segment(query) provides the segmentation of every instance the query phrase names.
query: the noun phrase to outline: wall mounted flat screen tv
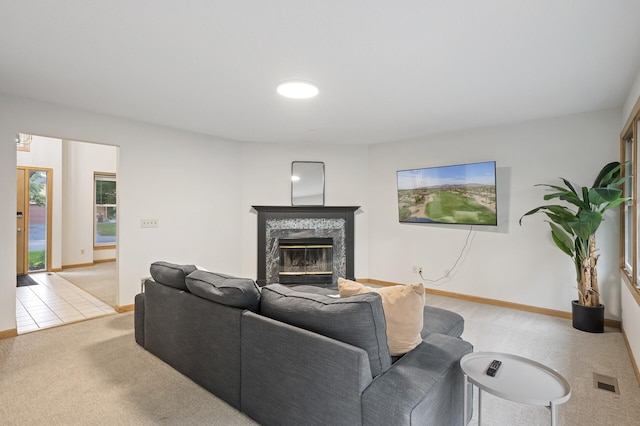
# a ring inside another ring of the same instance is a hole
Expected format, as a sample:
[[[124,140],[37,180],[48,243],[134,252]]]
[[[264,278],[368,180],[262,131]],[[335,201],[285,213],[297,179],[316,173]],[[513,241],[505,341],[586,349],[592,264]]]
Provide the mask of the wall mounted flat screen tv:
[[[495,161],[407,170],[397,171],[397,186],[399,221],[409,223],[431,223],[497,226],[496,179],[496,165]]]

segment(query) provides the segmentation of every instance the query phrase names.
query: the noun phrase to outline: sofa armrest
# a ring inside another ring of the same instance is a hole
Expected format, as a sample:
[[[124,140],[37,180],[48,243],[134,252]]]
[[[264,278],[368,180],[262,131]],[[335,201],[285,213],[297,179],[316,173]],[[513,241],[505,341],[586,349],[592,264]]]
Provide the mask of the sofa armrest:
[[[227,306],[201,298],[187,291],[148,280],[145,287],[144,300],[144,348],[195,382],[235,408],[240,407],[240,342],[242,309]]]
[[[135,296],[134,305],[134,318],[135,340],[140,346],[144,347],[145,344],[144,339],[144,327],[145,305],[145,293],[140,293]]]
[[[461,357],[473,350],[472,345],[458,338],[439,334],[431,334],[419,345],[400,359],[388,370],[376,378],[363,394],[362,401],[363,425],[416,425],[421,424],[454,425],[458,426],[463,424],[464,385],[463,374],[459,364]]]
[[[460,338],[464,330],[464,318],[457,313],[448,310],[426,305],[423,310],[423,328],[421,332],[421,336],[423,339],[433,333],[437,333]]]
[[[361,393],[372,381],[367,353],[362,349],[282,322],[246,311],[242,315],[241,348],[241,410],[262,425],[348,425],[361,424]]]

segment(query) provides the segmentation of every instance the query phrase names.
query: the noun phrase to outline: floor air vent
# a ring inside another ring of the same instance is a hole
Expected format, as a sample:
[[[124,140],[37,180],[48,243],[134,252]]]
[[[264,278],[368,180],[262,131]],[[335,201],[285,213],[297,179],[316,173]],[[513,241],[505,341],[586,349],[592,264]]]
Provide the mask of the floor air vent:
[[[616,378],[603,375],[597,373],[593,373],[594,381],[594,387],[600,389],[619,394],[618,382]]]

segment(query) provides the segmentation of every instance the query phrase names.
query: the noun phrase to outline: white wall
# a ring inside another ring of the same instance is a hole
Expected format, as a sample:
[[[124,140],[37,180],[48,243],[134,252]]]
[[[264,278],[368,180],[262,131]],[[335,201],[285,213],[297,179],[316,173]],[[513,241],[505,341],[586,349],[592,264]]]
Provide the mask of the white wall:
[[[156,260],[196,263],[211,269],[225,270],[233,274],[241,273],[240,241],[236,237],[241,226],[239,185],[229,182],[239,172],[240,145],[203,136],[52,105],[0,94],[0,198],[7,201],[0,206],[0,331],[15,329],[15,266],[16,262],[15,211],[16,188],[15,179],[16,156],[15,135],[19,132],[83,141],[97,142],[120,147],[119,180],[119,295],[118,306],[132,304],[135,294],[140,290],[140,278],[149,275],[149,264]],[[141,218],[158,218],[161,226],[156,229],[140,229]]]
[[[463,248],[470,226],[403,224],[398,223],[396,188],[396,170],[493,160],[497,161],[498,227],[474,227],[470,237],[470,247],[451,277],[439,286],[431,284],[426,286],[447,291],[565,311],[571,311],[570,302],[577,298],[575,288],[575,270],[569,257],[561,252],[551,240],[549,228],[542,217],[528,217],[520,227],[517,222],[522,214],[543,203],[544,189],[533,187],[538,183],[562,184],[556,177],[564,177],[583,185],[590,185],[605,162],[619,160],[618,137],[620,129],[620,109],[437,135],[415,141],[370,146],[369,216],[369,277],[397,283],[415,283],[420,281],[419,275],[412,273],[412,265],[422,266],[425,278],[434,279],[443,276],[445,269],[450,269]],[[597,235],[601,255],[598,269],[607,318],[620,319],[620,294],[618,268],[618,216],[611,211]]]
[[[361,145],[294,145],[252,143],[244,145],[241,163],[242,185],[242,270],[244,275],[255,278],[257,274],[257,214],[251,211],[251,205],[270,205],[291,206],[291,161],[320,161],[325,163],[325,206],[361,206],[355,217],[355,248],[354,271],[356,277],[368,277],[368,218],[370,214],[367,205],[369,179],[368,156],[368,147]]]
[[[93,250],[94,225],[94,172],[111,173],[116,174],[117,170],[118,148],[114,146],[63,140],[63,147],[64,169],[63,184],[64,196],[62,262],[63,266],[90,264],[96,260],[116,257],[115,249],[103,250]]]
[[[290,205],[290,163],[295,160],[324,161],[326,166],[326,205],[359,205],[363,207],[356,217],[356,277],[403,283],[419,282],[419,277],[411,272],[412,265],[423,265],[426,277],[438,277],[453,264],[468,234],[468,227],[398,224],[395,171],[402,169],[488,160],[497,160],[499,227],[474,227],[470,248],[452,278],[438,289],[567,311],[571,300],[575,298],[573,269],[570,260],[551,243],[548,227],[540,217],[528,218],[522,228],[516,224],[521,214],[542,202],[543,190],[532,186],[537,183],[557,183],[554,177],[561,176],[589,184],[604,161],[617,160],[621,109],[433,136],[421,140],[368,146],[249,144],[237,144],[208,137],[7,96],[0,96],[0,142],[0,191],[0,198],[15,200],[15,132],[23,132],[119,146],[119,305],[131,304],[152,261],[161,260],[199,264],[212,270],[251,277],[256,277],[256,217],[250,205]],[[0,331],[15,328],[15,243],[13,202],[0,207]],[[617,319],[621,315],[617,241],[618,219],[610,214],[598,235],[601,251],[600,272],[607,317]],[[160,228],[140,229],[141,218],[159,218]]]
[[[637,101],[640,96],[640,70],[637,75],[631,88],[627,98],[624,104],[621,118],[622,122],[620,129],[621,131],[623,125],[624,125]]]

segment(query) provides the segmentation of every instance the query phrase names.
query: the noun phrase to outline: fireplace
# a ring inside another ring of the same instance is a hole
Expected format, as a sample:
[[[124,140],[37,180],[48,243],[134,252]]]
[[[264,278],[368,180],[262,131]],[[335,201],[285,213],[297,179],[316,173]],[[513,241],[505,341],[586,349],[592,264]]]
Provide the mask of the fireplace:
[[[333,238],[312,238],[304,239],[279,239],[279,282],[283,284],[296,284],[300,283],[311,284],[331,284],[333,281]]]
[[[253,206],[258,215],[257,277],[256,282],[261,286],[274,283],[291,284],[311,284],[336,285],[339,277],[354,280],[354,233],[355,211],[360,208],[356,206],[340,207],[314,206]],[[331,245],[330,252],[328,247],[318,248],[295,249],[306,253],[306,259],[299,252],[287,253],[287,245]],[[301,271],[301,264],[308,263],[306,271]],[[326,256],[322,260],[319,267],[319,256]],[[285,246],[284,255],[281,249],[283,242]],[[290,256],[289,261],[282,256]],[[297,266],[293,267],[293,262],[297,262]]]

